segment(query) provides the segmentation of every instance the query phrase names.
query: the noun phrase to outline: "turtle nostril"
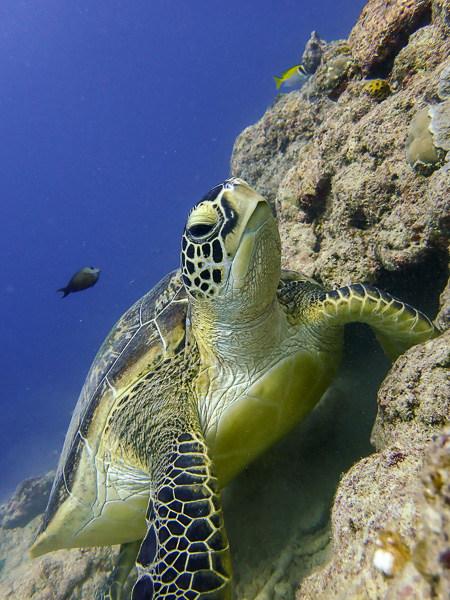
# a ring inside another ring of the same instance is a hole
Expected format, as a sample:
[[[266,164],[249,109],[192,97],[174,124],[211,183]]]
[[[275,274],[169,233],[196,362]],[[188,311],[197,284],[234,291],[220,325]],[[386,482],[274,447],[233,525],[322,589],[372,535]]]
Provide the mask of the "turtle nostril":
[[[189,234],[190,233],[192,237],[199,238],[204,237],[209,234],[211,233],[214,228],[215,224],[211,225],[212,224],[195,224],[197,225],[192,225],[189,230]]]

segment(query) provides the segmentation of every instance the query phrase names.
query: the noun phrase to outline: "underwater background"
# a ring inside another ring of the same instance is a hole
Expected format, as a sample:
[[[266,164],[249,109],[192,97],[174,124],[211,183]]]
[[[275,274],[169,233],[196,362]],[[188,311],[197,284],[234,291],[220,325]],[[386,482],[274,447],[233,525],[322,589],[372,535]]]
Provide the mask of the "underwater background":
[[[231,152],[238,133],[261,117],[276,95],[273,76],[297,64],[313,29],[326,41],[346,37],[364,5],[363,0],[221,2],[127,1],[98,0],[89,2],[3,0],[0,7],[0,225],[1,276],[0,287],[1,335],[0,502],[5,500],[21,480],[55,467],[72,411],[90,365],[105,336],[123,312],[170,270],[178,267],[181,234],[189,208],[211,188],[228,176]],[[88,265],[102,269],[97,286],[61,300],[56,290],[66,285],[75,271]]]

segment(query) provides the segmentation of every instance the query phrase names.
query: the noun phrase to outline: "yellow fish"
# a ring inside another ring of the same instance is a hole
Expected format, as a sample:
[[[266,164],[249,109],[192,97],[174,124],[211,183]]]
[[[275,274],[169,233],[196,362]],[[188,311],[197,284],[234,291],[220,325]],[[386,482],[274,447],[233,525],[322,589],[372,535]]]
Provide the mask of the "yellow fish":
[[[303,84],[306,79],[307,79],[308,75],[305,69],[302,64],[295,66],[282,73],[281,77],[274,76],[276,87],[278,90],[283,83],[287,86],[295,86]]]

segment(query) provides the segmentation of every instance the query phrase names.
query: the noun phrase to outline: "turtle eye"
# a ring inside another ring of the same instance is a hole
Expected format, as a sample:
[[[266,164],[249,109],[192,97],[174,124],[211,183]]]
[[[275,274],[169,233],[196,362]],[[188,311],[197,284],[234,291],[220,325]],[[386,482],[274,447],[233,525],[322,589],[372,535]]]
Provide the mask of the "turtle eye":
[[[204,223],[206,224],[197,224],[190,227],[189,232],[192,237],[197,238],[201,238],[206,236],[210,234],[213,230],[215,226],[215,224],[208,224]]]
[[[195,240],[203,239],[212,234],[219,225],[220,217],[217,207],[209,202],[202,202],[193,209],[188,217],[186,225],[186,231],[189,237]]]

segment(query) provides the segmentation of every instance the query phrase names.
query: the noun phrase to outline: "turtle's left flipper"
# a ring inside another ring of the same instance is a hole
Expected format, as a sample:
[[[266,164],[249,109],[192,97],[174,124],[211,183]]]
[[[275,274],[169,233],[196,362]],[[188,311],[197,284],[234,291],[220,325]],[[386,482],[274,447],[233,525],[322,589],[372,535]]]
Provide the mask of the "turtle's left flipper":
[[[138,553],[142,540],[121,544],[119,555],[116,566],[108,577],[105,584],[95,595],[95,600],[121,600],[123,587],[132,568],[135,564],[136,557]]]
[[[172,598],[191,600],[230,600],[231,565],[228,542],[223,521],[218,482],[202,435],[198,429],[183,425],[183,415],[190,402],[180,403],[178,414],[169,416],[170,410],[164,415],[167,429],[156,432],[154,441],[159,447],[160,455],[152,461],[151,494],[147,517],[147,533],[143,541],[136,561],[138,580],[133,588],[132,600],[160,600]]]
[[[318,297],[319,307],[319,312],[330,326],[353,322],[363,322],[369,324],[373,329],[378,340],[387,356],[393,361],[412,346],[438,336],[440,332],[426,316],[409,305],[399,300],[387,293],[373,286],[362,284],[354,284],[331,291],[325,292]]]

